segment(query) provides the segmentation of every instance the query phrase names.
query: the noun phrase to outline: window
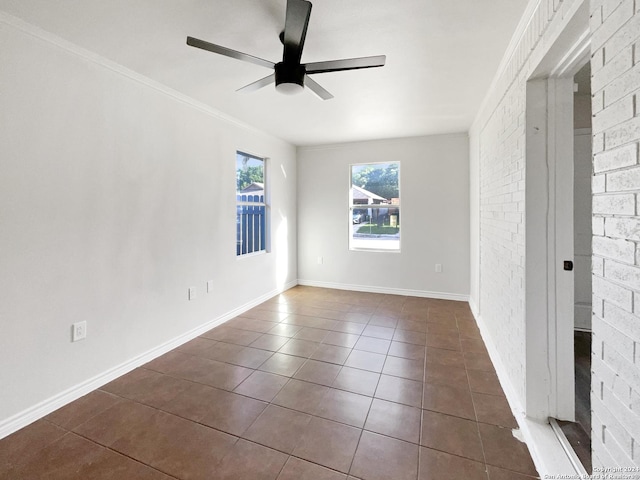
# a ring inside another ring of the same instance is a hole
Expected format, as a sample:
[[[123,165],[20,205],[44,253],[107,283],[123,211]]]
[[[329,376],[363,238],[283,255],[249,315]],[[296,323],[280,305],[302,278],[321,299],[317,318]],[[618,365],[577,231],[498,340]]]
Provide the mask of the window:
[[[350,165],[350,191],[349,199],[350,250],[373,250],[396,251],[400,250],[400,215],[399,162],[363,164]]]
[[[236,204],[237,256],[266,251],[267,238],[268,216],[265,187],[265,169],[266,159],[240,152],[236,152]]]

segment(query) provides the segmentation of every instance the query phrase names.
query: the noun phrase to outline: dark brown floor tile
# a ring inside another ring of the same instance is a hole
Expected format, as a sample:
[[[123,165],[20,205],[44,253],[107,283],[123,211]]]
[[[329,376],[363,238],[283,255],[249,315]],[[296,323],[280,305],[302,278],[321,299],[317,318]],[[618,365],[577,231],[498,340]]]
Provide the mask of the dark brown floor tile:
[[[270,351],[274,352],[281,348],[285,344],[289,341],[289,337],[285,337],[276,335],[264,334],[256,340],[250,344],[251,347]]]
[[[487,480],[485,464],[424,447],[420,447],[420,454],[419,473],[418,480]]]
[[[366,312],[358,311],[357,312],[358,308],[352,306],[352,311],[348,312],[344,319],[346,321],[354,323],[367,324],[372,317],[372,312]],[[369,310],[369,308],[364,307],[360,306],[359,309],[362,310],[362,309]]]
[[[289,314],[285,306],[281,311],[277,310],[271,310],[264,308],[255,308],[243,313],[241,316],[271,322],[278,323],[285,319]]]
[[[464,389],[460,389],[445,385],[437,385],[429,383],[425,383],[424,388],[422,408],[429,410],[456,416],[472,420],[476,420],[475,416],[474,405],[471,394],[468,388]]]
[[[215,476],[209,477],[218,480],[274,480],[276,479],[287,460],[287,455],[272,449],[250,442],[240,439],[232,448],[216,468]]]
[[[387,327],[383,326],[373,325],[370,322],[365,328],[362,333],[363,336],[371,337],[376,338],[387,340],[392,340],[395,330],[394,328]]]
[[[383,368],[386,357],[385,355],[357,350],[353,350],[344,365],[355,368],[381,373]]]
[[[297,333],[303,328],[302,326],[284,323],[280,323],[269,330],[268,334],[286,337],[293,337]]]
[[[474,460],[484,462],[483,450],[478,431],[478,424],[473,421],[426,410],[423,410],[421,445]]]
[[[360,436],[361,430],[356,428],[320,418],[314,417],[308,426],[302,441],[294,450],[293,455],[298,457],[344,473],[348,473]]]
[[[521,442],[514,437],[511,429],[480,423],[479,427],[485,454],[487,464],[524,474],[534,476],[538,474],[533,463],[528,449],[525,443]]]
[[[199,356],[206,358],[223,362],[227,362],[228,359],[234,355],[242,351],[244,346],[231,343],[221,342],[215,342],[209,349],[202,352]]]
[[[484,344],[484,343],[481,339],[461,338],[461,344],[463,352],[469,352],[489,354],[488,353]]]
[[[396,402],[415,407],[421,407],[422,402],[423,386],[422,382],[390,376],[382,375],[379,382],[375,393],[375,397],[390,401]]]
[[[378,399],[374,399],[369,412],[364,429],[370,431],[417,444],[420,436],[421,410],[418,408]]]
[[[394,334],[393,339],[394,341],[399,342],[407,343],[421,346],[425,346],[427,342],[427,338],[425,332],[420,332],[408,330],[397,329]]]
[[[315,360],[342,365],[346,360],[351,352],[351,349],[334,345],[326,344],[321,344],[310,358]]]
[[[448,312],[444,311],[439,311],[436,309],[430,309],[427,318],[427,322],[432,323],[451,323],[455,324],[456,322],[455,314]]]
[[[413,320],[405,318],[400,319],[397,325],[397,329],[400,330],[416,332],[423,333],[423,334],[427,332],[427,325],[426,321],[418,320]]]
[[[300,442],[308,424],[312,418],[310,415],[274,405],[269,405],[259,417],[242,436],[247,439],[274,449],[290,454]]]
[[[372,315],[368,323],[370,325],[386,327],[394,329],[398,323],[398,319],[390,317],[378,315]]]
[[[326,338],[330,332],[326,330],[315,328],[309,327],[305,327],[298,331],[294,337],[294,338],[316,342],[323,342]]]
[[[171,400],[191,386],[191,382],[143,368],[137,368],[129,373],[101,387],[105,396],[112,394],[158,408],[163,406],[167,402]],[[72,407],[75,402],[65,407],[66,408]],[[110,405],[114,403],[114,399],[111,399]]]
[[[155,409],[128,400],[124,400],[116,404],[82,424],[74,428],[75,432],[104,446],[110,446],[120,438],[134,435],[135,430],[143,430],[157,412]]]
[[[426,354],[426,363],[427,367],[431,364],[435,364],[460,367],[465,369],[465,364],[463,355],[461,351],[457,351],[428,347]]]
[[[143,368],[150,369],[158,372],[171,374],[183,363],[188,360],[192,356],[175,350],[162,355],[143,365]]]
[[[474,320],[464,320],[458,319],[457,324],[458,322],[458,329],[461,337],[471,338],[476,339],[482,339],[480,331],[477,325]]]
[[[197,337],[182,345],[175,350],[183,353],[200,356],[218,342],[217,341],[201,337]]]
[[[46,416],[44,419],[65,429],[70,430],[109,408],[121,400],[119,397],[100,390],[96,390],[74,401]],[[153,372],[156,375],[162,375],[157,373]]]
[[[346,391],[330,388],[316,408],[315,415],[331,420],[361,428],[363,427],[372,401],[371,397],[361,395]]]
[[[418,446],[407,442],[364,431],[355,456],[352,467],[349,473],[354,476],[369,480],[415,480],[418,472]]]
[[[495,369],[488,354],[484,353],[470,352],[465,352],[464,355],[465,360],[466,368],[472,370],[480,370],[484,371],[495,372]]]
[[[305,381],[319,384],[329,386],[331,385],[337,376],[341,369],[341,365],[332,364],[313,360],[309,360],[295,373],[294,378]]]
[[[349,367],[343,367],[331,386],[340,389],[368,396],[373,396],[379,381],[380,375],[376,373]]]
[[[427,323],[427,335],[459,335],[458,326],[454,323]]]
[[[234,328],[247,330],[256,332],[261,333],[265,333],[278,324],[279,322],[268,321],[252,318],[240,316],[226,322],[226,326],[227,325]]]
[[[201,335],[202,337],[224,342],[229,343],[246,346],[250,344],[262,335],[259,333],[246,330],[242,330],[223,325],[211,330]]]
[[[233,392],[268,402],[271,402],[288,381],[289,379],[286,377],[266,372],[259,371],[255,371],[236,388]]]
[[[461,351],[461,344],[459,336],[456,334],[435,334],[427,336],[427,347],[432,347],[449,350]]]
[[[299,357],[278,353],[274,353],[270,358],[259,367],[259,370],[268,372],[289,377],[293,376],[300,367],[305,363],[306,359]]]
[[[7,471],[12,467],[25,462],[49,445],[58,440],[67,432],[65,430],[45,420],[41,419],[0,440],[0,478],[3,478],[3,471]]]
[[[243,347],[241,351],[237,353],[230,358],[226,360],[226,362],[248,368],[255,369],[271,357],[272,353],[268,351],[250,347]]]
[[[518,428],[518,425],[513,415],[506,398],[499,396],[474,393],[472,395],[478,422],[491,424],[509,428]]]
[[[353,348],[360,337],[358,335],[340,332],[334,332],[332,331],[327,334],[322,343],[349,348]]]
[[[398,357],[405,358],[413,360],[424,360],[426,352],[426,350],[424,346],[400,342],[396,341],[392,341],[391,345],[388,352],[388,355]]]
[[[160,472],[73,434],[69,433],[63,438],[50,445],[39,453],[36,457],[11,472],[8,478],[24,480],[30,479],[65,480],[119,480],[125,478],[133,478],[141,480],[170,480],[167,476]]]
[[[190,357],[180,364],[171,374],[181,378],[227,390],[232,390],[251,374],[252,370],[242,367],[200,357],[188,356]]]
[[[538,476],[533,476],[525,475],[510,471],[499,468],[491,465],[487,465],[489,480],[529,480],[538,479]]]
[[[285,407],[307,413],[312,414],[316,411],[318,405],[328,390],[328,387],[293,379],[291,379],[274,399],[272,403]]]
[[[390,346],[391,341],[389,340],[380,339],[371,337],[361,336],[356,343],[354,347],[355,350],[365,351],[375,353],[382,354],[386,355]]]
[[[427,363],[425,371],[425,381],[434,384],[445,385],[457,388],[469,390],[469,383],[466,369],[459,367],[442,365]]]
[[[265,350],[220,342],[200,356],[226,363],[237,365],[249,368],[256,368],[262,364],[271,356],[272,352]]]
[[[350,321],[343,321],[341,322],[337,322],[335,326],[331,330],[333,331],[352,334],[360,335],[366,326],[366,324],[362,323],[358,323]]]
[[[168,411],[203,424],[237,436],[241,435],[253,422],[268,405],[264,402],[226,391],[208,387],[198,389],[194,389],[186,391],[174,401],[170,403],[164,408]]]
[[[424,360],[413,360],[397,357],[388,356],[385,363],[382,373],[388,375],[395,376],[417,381],[423,381],[424,377]]]
[[[476,370],[467,370],[471,390],[475,393],[481,393],[499,396],[504,396],[504,394],[497,376],[494,372],[488,372]]]
[[[277,352],[296,356],[304,358],[309,358],[317,349],[320,344],[318,342],[314,342],[300,339],[292,338],[284,345]]]
[[[277,479],[278,480],[346,480],[347,476],[319,465],[302,460],[294,457],[290,457]]]

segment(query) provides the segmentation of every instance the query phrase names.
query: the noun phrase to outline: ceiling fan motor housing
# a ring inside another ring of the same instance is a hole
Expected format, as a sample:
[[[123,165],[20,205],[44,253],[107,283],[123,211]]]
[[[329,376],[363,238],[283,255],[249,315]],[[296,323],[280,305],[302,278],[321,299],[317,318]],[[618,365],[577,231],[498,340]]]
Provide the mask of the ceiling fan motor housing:
[[[306,73],[305,65],[297,64],[291,64],[283,62],[275,64],[275,78],[276,88],[284,93],[288,93],[292,94],[302,90],[304,87],[304,80]]]

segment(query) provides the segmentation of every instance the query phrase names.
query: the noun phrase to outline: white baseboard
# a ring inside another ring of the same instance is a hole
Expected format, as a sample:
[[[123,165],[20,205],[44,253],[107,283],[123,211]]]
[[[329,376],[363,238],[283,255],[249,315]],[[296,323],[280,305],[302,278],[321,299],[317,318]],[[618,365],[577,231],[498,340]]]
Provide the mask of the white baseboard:
[[[421,290],[402,289],[386,287],[371,286],[337,283],[298,279],[298,284],[300,285],[334,289],[376,293],[429,298],[438,299],[469,302],[469,295],[440,292],[425,291]]]
[[[558,437],[549,423],[544,423],[527,417],[521,401],[518,396],[510,380],[503,362],[486,325],[477,311],[477,305],[470,299],[469,304],[475,318],[502,387],[517,422],[520,428],[521,436],[528,447],[535,466],[541,478],[582,478],[567,455]]]
[[[144,364],[174,349],[213,328],[237,316],[288,289],[296,286],[297,282],[293,281],[279,289],[274,290],[187,332],[104,372],[28,408],[11,417],[0,422],[0,439],[5,437],[98,388]]]

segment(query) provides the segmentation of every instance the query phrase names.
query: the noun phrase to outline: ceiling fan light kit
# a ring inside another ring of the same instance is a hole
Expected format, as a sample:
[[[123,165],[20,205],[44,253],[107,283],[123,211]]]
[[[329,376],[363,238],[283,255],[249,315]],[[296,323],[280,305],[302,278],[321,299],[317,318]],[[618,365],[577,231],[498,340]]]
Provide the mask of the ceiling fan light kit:
[[[284,46],[282,62],[275,63],[247,54],[191,37],[186,37],[188,45],[239,60],[274,69],[274,73],[239,89],[240,92],[251,92],[273,83],[279,92],[290,95],[301,92],[306,86],[319,97],[326,100],[334,97],[311,78],[309,74],[323,73],[385,66],[385,55],[300,64],[309,21],[312,5],[308,0],[288,0],[286,10],[285,29],[280,35],[280,39]]]

